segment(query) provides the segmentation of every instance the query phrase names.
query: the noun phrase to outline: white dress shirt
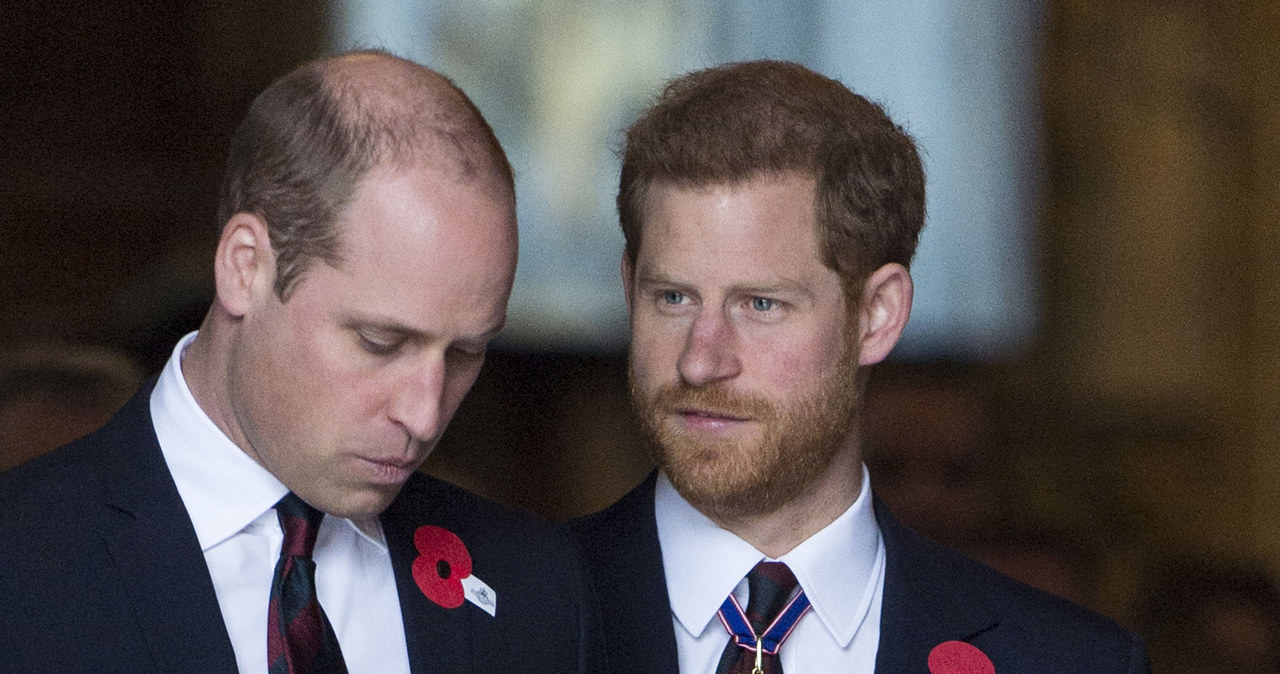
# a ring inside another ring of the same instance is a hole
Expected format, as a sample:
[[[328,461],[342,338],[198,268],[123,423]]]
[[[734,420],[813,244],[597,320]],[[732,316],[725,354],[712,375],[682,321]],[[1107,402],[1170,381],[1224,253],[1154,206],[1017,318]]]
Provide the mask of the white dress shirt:
[[[241,674],[267,674],[267,630],[270,587],[284,538],[273,506],[289,489],[236,445],[214,423],[193,398],[181,370],[181,358],[196,333],[189,334],[180,341],[161,374],[149,402],[160,447],[200,542]],[[409,673],[407,648],[392,566],[380,522],[375,518],[360,522],[325,515],[319,530],[314,554],[318,600],[332,623],[350,673]]]
[[[873,512],[869,478],[864,466],[861,493],[853,505],[830,524],[775,561],[786,562],[812,604],[812,610],[803,616],[778,653],[786,674],[823,674],[831,672],[873,672],[878,645],[885,562],[884,546]],[[766,557],[752,545],[708,519],[681,497],[664,474],[659,474],[655,496],[657,526],[674,623],[681,674],[713,673],[730,636],[715,614],[731,591],[744,607],[748,604],[746,574]]]

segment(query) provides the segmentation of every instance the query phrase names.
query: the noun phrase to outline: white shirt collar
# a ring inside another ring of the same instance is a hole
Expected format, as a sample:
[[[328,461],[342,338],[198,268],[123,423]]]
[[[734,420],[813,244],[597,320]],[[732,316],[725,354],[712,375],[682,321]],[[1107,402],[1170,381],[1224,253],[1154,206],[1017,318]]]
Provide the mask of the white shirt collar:
[[[202,549],[206,551],[240,531],[271,509],[289,490],[284,484],[242,450],[221,431],[195,400],[182,373],[181,358],[197,333],[192,332],[180,340],[158,379],[150,400],[153,423],[163,455],[193,524]],[[385,539],[379,521],[375,517],[358,522],[343,518],[335,518],[347,523],[381,549],[386,550]]]
[[[659,474],[654,496],[659,540],[672,610],[678,622],[695,637],[710,627],[721,604],[764,555],[744,540],[715,524],[681,497],[664,474]],[[871,606],[879,573],[883,565],[880,533],[873,512],[869,476],[864,466],[860,496],[838,518],[776,561],[786,562],[804,590],[824,627],[841,647],[848,647]]]

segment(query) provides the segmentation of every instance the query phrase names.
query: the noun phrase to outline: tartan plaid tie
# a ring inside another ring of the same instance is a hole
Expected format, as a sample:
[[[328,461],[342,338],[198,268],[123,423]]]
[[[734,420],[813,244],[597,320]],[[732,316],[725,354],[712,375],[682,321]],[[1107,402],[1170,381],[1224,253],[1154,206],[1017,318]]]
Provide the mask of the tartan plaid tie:
[[[317,599],[315,580],[315,565],[312,555],[323,513],[305,503],[293,493],[288,493],[275,507],[284,536],[280,558],[275,569],[270,598],[267,641],[269,674],[346,674],[346,668],[336,636]]]
[[[774,622],[787,604],[798,583],[794,575],[784,563],[762,561],[755,566],[747,576],[749,597],[745,614],[755,635],[762,635]],[[731,635],[717,667],[716,674],[752,674],[756,661],[756,649],[740,646]],[[782,667],[778,655],[764,652],[762,662],[764,674],[782,674]]]

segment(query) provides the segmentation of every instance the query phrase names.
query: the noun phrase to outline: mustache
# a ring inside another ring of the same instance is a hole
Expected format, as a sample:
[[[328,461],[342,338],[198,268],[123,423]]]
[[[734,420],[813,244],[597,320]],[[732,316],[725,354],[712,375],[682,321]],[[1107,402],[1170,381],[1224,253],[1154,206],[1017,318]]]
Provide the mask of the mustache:
[[[693,409],[733,418],[747,418],[761,420],[774,418],[776,412],[774,407],[766,398],[731,391],[719,386],[694,387],[683,383],[662,386],[653,396],[645,407],[658,410],[686,410]]]

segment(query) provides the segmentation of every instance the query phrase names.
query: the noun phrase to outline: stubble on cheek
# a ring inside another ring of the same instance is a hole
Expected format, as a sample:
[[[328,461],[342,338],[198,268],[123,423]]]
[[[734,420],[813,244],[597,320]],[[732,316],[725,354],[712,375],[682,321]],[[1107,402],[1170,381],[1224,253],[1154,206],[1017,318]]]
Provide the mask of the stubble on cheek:
[[[771,461],[760,455],[766,448],[769,431],[776,426],[777,411],[768,402],[757,397],[731,393],[719,387],[691,387],[681,383],[664,386],[651,395],[642,394],[634,384],[633,376],[632,398],[649,449],[656,465],[666,473],[678,491],[691,503],[705,512],[739,511],[758,502],[760,487],[768,478],[761,473]],[[684,428],[679,410],[703,410],[748,421],[736,433],[722,437],[696,434]]]
[[[662,387],[650,396],[639,391],[633,371],[630,381],[633,404],[655,464],[665,472],[678,492],[696,508],[715,519],[730,519],[772,513],[804,492],[829,465],[846,440],[857,409],[856,356],[845,355],[813,393],[783,410],[765,398],[729,392],[719,387],[692,387],[679,383]],[[696,435],[682,428],[677,410],[684,408],[708,409],[751,420],[751,433],[721,438]]]

